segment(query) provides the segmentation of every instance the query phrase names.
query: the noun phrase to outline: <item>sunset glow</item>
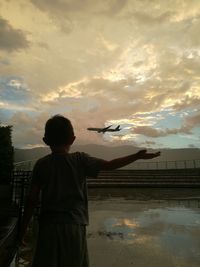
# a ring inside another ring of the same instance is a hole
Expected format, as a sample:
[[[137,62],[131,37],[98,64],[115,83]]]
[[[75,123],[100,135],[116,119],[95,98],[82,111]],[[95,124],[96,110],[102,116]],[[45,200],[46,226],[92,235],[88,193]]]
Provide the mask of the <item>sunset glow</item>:
[[[74,126],[78,144],[86,144],[93,143],[107,145],[120,145],[125,144],[155,148],[175,148],[200,147],[200,39],[199,35],[200,19],[200,4],[199,0],[185,1],[181,0],[173,1],[105,0],[101,1],[59,0],[50,1],[44,0],[0,0],[0,7],[0,123],[13,125],[13,142],[15,147],[34,147],[43,144],[42,140],[44,124],[49,117],[55,114],[62,114],[71,119]],[[87,131],[87,127],[103,127],[111,124],[115,127],[120,124],[122,128],[121,132],[101,134]]]

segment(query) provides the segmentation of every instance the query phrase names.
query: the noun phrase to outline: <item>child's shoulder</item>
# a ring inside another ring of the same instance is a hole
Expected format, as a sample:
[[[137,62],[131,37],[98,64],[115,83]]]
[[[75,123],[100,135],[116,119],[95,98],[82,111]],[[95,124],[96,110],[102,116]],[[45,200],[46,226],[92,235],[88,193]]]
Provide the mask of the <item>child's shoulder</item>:
[[[71,160],[78,160],[78,161],[82,159],[83,158],[85,153],[84,152],[76,151],[77,152],[68,153],[67,157],[68,156]]]
[[[88,154],[84,152],[77,151],[75,152],[69,153],[68,155],[73,158],[80,159],[84,159],[88,157],[89,155]]]
[[[76,161],[78,162],[83,161],[89,156],[88,154],[84,152],[77,151],[75,152],[69,153],[65,155],[61,155],[49,154],[40,158],[36,161],[35,166],[40,166],[44,165],[51,164],[52,160],[56,158],[57,159],[59,160],[60,156],[62,158],[63,156],[67,158],[71,161]]]
[[[37,160],[35,164],[37,166],[44,164],[44,163],[49,161],[51,156],[51,154],[49,154],[47,155],[42,157]]]

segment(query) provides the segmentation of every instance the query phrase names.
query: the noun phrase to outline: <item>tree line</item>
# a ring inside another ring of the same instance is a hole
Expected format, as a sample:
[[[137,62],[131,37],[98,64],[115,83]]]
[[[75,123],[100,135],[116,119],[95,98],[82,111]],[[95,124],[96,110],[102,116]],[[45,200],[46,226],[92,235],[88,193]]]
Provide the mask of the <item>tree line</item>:
[[[12,126],[6,126],[0,125],[0,184],[6,184],[10,183],[13,169],[14,150],[12,144]]]

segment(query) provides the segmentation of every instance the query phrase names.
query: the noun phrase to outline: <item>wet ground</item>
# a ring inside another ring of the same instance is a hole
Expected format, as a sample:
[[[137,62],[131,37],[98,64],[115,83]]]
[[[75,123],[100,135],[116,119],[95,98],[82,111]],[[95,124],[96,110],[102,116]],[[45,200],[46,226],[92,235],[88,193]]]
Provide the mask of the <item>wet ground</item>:
[[[90,225],[88,228],[88,242],[90,261],[91,267],[127,267],[131,266],[142,267],[200,267],[200,190],[188,189],[169,189],[125,190],[112,190],[96,191],[96,195],[90,192],[90,200],[89,204],[90,212]],[[31,243],[22,251],[20,251],[19,266],[28,266],[32,253],[30,249]]]

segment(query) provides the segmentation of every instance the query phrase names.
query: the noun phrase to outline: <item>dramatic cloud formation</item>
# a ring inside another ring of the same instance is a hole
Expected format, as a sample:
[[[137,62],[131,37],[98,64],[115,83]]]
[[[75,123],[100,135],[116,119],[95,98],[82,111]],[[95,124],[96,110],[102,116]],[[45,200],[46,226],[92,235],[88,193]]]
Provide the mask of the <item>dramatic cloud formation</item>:
[[[15,51],[21,49],[27,48],[29,46],[29,42],[27,40],[25,35],[21,30],[17,29],[16,29],[9,24],[8,21],[1,17],[0,18],[0,50],[2,50],[10,52]]]
[[[156,148],[161,147],[200,147],[200,79],[199,75],[200,63],[200,39],[199,35],[200,21],[200,2],[179,0],[173,1],[107,0],[98,1],[88,0],[27,0],[10,1],[2,0],[1,4],[0,33],[0,121],[13,125],[14,146],[31,147],[42,144],[43,126],[49,116],[60,113],[70,118],[74,125],[77,137],[77,143],[95,143],[108,145],[131,144]],[[121,132],[101,135],[87,131],[90,126],[103,127],[111,124],[115,127],[120,124],[122,128]]]

